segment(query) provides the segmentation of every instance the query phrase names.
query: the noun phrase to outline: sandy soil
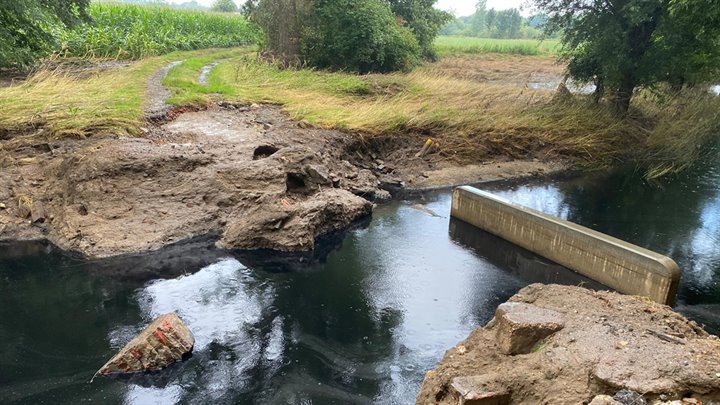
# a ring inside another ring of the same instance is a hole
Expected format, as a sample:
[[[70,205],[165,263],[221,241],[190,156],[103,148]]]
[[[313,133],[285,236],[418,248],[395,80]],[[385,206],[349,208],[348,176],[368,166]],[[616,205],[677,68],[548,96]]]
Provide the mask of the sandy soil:
[[[612,396],[624,389],[642,394],[647,401],[661,400],[666,401],[692,397],[705,404],[720,400],[720,339],[706,333],[695,323],[674,312],[668,307],[653,303],[647,299],[607,292],[596,292],[578,287],[532,284],[511,298],[510,302],[529,303],[534,307],[558,312],[564,327],[537,344],[529,354],[505,355],[502,351],[498,331],[502,323],[497,317],[486,326],[473,331],[467,339],[448,351],[436,369],[428,372],[417,400],[417,404],[458,404],[458,399],[451,385],[456,377],[471,377],[498,392],[509,392],[511,404],[586,404],[597,395],[605,394]]]

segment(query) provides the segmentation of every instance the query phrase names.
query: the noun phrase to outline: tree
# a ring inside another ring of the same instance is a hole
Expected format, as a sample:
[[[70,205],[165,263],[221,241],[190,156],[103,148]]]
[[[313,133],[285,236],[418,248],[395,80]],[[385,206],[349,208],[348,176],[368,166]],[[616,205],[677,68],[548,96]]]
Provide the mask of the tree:
[[[252,18],[255,14],[258,9],[259,5],[259,0],[246,0],[240,8],[240,12],[245,16],[249,18]]]
[[[356,71],[362,73],[409,69],[423,57],[430,59],[434,56],[432,44],[439,31],[451,16],[434,8],[435,0],[260,0],[254,19],[262,28],[265,34],[264,49],[277,60],[288,66],[306,63],[316,67]]]
[[[232,0],[216,0],[211,8],[212,11],[219,12],[237,12],[238,10],[236,3]]]
[[[487,15],[486,0],[481,0],[476,3],[475,12],[472,16],[472,25],[471,32],[476,36],[482,36],[486,29]]]
[[[301,40],[302,54],[306,61],[316,67],[349,70],[363,74],[373,72],[386,72],[409,69],[417,62],[420,51],[420,45],[410,29],[400,24],[387,3],[375,0],[315,0],[315,7],[311,25],[307,27]]]
[[[628,111],[635,88],[666,82],[679,86],[698,83],[718,73],[720,50],[717,45],[720,35],[720,27],[713,1],[704,0],[535,0],[536,7],[548,17],[545,27],[547,34],[560,33],[563,46],[562,59],[567,62],[570,75],[581,80],[595,79],[601,92],[607,89],[614,107],[618,114],[623,115]]]
[[[435,54],[433,48],[433,43],[441,28],[452,19],[452,15],[446,12],[436,9],[434,6],[437,0],[387,0],[393,13],[398,17],[402,19],[412,31],[420,46],[423,57],[431,60],[435,58]]]
[[[89,20],[86,10],[90,0],[0,0],[0,67],[23,66],[29,66],[39,58],[47,55],[55,48],[56,42],[53,30],[71,27]]]

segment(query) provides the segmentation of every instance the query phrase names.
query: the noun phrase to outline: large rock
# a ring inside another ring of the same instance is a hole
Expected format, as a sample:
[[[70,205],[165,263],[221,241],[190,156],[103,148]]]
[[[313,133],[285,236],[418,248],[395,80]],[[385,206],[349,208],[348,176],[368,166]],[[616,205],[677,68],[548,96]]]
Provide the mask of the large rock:
[[[499,306],[496,311],[496,319],[498,323],[496,337],[500,349],[504,354],[513,355],[530,353],[541,340],[560,330],[564,327],[564,321],[562,316],[559,312],[524,303],[508,302]]]
[[[507,388],[502,385],[497,383],[494,378],[486,376],[471,376],[467,377],[460,377],[453,379],[451,386],[452,394],[453,398],[456,398],[459,405],[506,405],[510,403],[510,393]]]
[[[501,306],[494,321],[472,332],[467,339],[448,351],[436,369],[428,371],[417,399],[417,404],[458,404],[463,394],[467,404],[475,394],[510,393],[509,404],[587,404],[599,395],[619,395],[613,399],[625,405],[629,392],[641,393],[640,397],[648,403],[697,400],[706,405],[720,400],[720,339],[707,333],[694,322],[688,320],[668,307],[644,298],[567,286],[532,284],[510,299],[511,304]],[[468,385],[467,381],[478,380],[472,376],[492,377],[492,385]],[[467,382],[457,387],[458,380]],[[632,403],[641,403],[637,397]]]
[[[122,374],[161,370],[173,363],[182,360],[183,356],[191,352],[194,344],[194,337],[176,313],[170,313],[161,316],[156,319],[137,336],[125,346],[97,372],[101,375]]]

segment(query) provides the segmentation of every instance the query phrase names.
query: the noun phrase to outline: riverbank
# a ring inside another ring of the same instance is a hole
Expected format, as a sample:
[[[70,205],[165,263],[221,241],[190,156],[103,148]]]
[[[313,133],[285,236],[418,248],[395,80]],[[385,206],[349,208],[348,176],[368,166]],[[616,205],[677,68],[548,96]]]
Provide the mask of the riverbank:
[[[57,245],[95,258],[147,251],[201,235],[218,234],[222,248],[310,250],[317,236],[343,228],[371,212],[373,203],[403,189],[424,189],[556,173],[571,168],[606,167],[623,161],[647,146],[651,138],[632,120],[617,121],[603,109],[573,100],[557,101],[555,93],[535,84],[557,81],[562,71],[550,58],[509,55],[455,55],[407,74],[357,76],[308,70],[286,71],[260,61],[248,48],[177,53],[128,64],[41,72],[21,84],[0,89],[0,107],[7,111],[0,119],[0,240],[47,239]],[[680,110],[672,129],[685,122]],[[715,124],[705,120],[705,130]]]
[[[144,138],[101,136],[79,141],[67,139],[23,144],[4,153],[0,178],[0,240],[47,239],[61,248],[80,252],[89,257],[105,257],[160,249],[164,246],[201,235],[219,235],[219,246],[226,248],[271,249],[286,251],[311,250],[318,236],[347,227],[352,222],[370,214],[373,202],[390,198],[390,192],[408,188],[434,187],[464,182],[540,175],[563,169],[563,165],[532,161],[488,161],[483,165],[460,168],[432,153],[422,158],[416,156],[416,139],[407,138],[404,145],[393,139],[393,149],[386,149],[382,143],[368,145],[341,131],[301,127],[276,105],[242,105],[225,103],[202,111],[167,110],[174,120],[148,127]]]
[[[437,368],[427,373],[416,404],[453,404],[476,401],[491,403],[531,404],[548,403],[589,403],[597,395],[613,396],[624,390],[633,392],[644,401],[667,401],[689,399],[686,403],[712,403],[720,398],[720,340],[669,308],[643,298],[607,292],[595,292],[577,287],[534,284],[525,288],[499,307],[493,320],[472,332],[468,338],[447,352]]]

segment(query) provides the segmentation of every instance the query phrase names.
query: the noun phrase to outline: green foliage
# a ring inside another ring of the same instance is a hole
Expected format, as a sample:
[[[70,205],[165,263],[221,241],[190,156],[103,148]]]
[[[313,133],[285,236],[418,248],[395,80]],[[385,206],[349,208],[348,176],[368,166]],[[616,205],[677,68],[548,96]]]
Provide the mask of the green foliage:
[[[211,8],[212,11],[219,12],[237,12],[238,8],[234,1],[235,0],[216,0]]]
[[[417,63],[420,50],[418,41],[409,28],[401,26],[389,6],[380,0],[316,0],[312,22],[304,30],[301,41],[301,52],[306,61],[315,67],[354,71],[362,74],[373,72],[387,72],[397,70],[407,70]]]
[[[626,0],[610,3],[603,0],[535,0],[536,6],[548,16],[546,27],[548,33],[562,32],[563,59],[568,62],[570,75],[581,80],[595,80],[599,90],[597,99],[606,88],[611,96],[616,111],[621,114],[627,113],[635,88],[653,86],[661,82],[668,82],[676,88],[699,83],[714,77],[720,68],[720,26],[713,0]]]
[[[536,15],[527,19],[523,18],[518,9],[514,8],[504,10],[486,9],[486,0],[479,0],[476,5],[476,10],[474,14],[470,16],[456,18],[441,28],[440,34],[454,37],[459,35],[472,37],[491,38],[509,39],[536,38],[540,37],[540,32],[537,28],[538,22],[543,20]]]
[[[315,67],[354,71],[362,73],[409,69],[422,58],[430,59],[434,58],[433,42],[442,25],[450,18],[449,14],[434,8],[435,0],[260,0],[256,8],[254,0],[248,0],[244,8],[263,29],[265,36],[265,56],[270,56],[285,66],[298,66],[306,63]]]
[[[69,55],[134,59],[181,50],[239,46],[256,42],[258,34],[253,26],[242,16],[175,9],[162,6],[147,6],[105,3],[93,3],[88,10],[94,22],[64,32],[60,35],[63,52]]]
[[[43,57],[52,52],[56,44],[54,32],[80,23],[87,19],[86,8],[90,0],[0,0],[0,67],[24,67],[32,64],[39,58]]]
[[[397,16],[403,19],[406,24],[412,31],[418,42],[422,52],[423,57],[431,60],[435,58],[434,50],[432,45],[440,30],[446,23],[452,19],[452,15],[446,12],[438,10],[433,7],[437,0],[388,0],[392,11]]]

